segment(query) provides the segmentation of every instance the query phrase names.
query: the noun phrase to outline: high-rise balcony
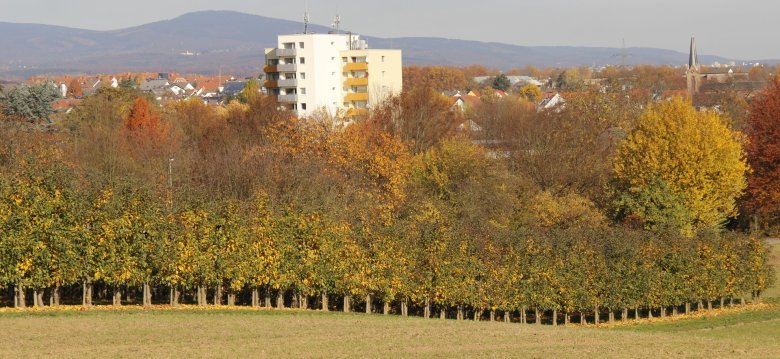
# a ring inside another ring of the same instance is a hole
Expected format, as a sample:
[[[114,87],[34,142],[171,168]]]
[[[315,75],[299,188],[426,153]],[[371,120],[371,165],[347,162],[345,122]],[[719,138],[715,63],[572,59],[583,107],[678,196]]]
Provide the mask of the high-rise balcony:
[[[274,73],[278,72],[277,66],[275,65],[265,65],[263,69],[264,73]]]
[[[364,108],[351,108],[349,109],[348,109],[345,115],[345,117],[349,118],[367,116],[369,112],[368,109]]]
[[[297,65],[295,64],[278,64],[277,67],[278,72],[293,72],[297,71]]]
[[[289,95],[281,95],[277,96],[277,101],[281,103],[297,103],[297,99],[298,99],[296,94],[291,94]]]
[[[358,86],[368,86],[368,78],[347,78],[345,81],[344,85],[347,87]]]
[[[353,63],[349,63],[345,64],[344,69],[344,71],[367,71],[368,69],[368,63],[366,62],[355,62]]]
[[[276,49],[276,55],[279,57],[292,57],[296,56],[297,52],[296,49],[292,48],[293,49]]]
[[[277,88],[279,87],[278,82],[277,80],[265,80],[263,83],[263,87],[268,88]]]
[[[364,102],[368,101],[370,95],[366,92],[362,93],[356,92],[354,93],[348,93],[345,97],[345,102],[359,102],[363,101]]]
[[[278,87],[286,88],[289,87],[297,87],[298,81],[297,83],[297,79],[281,79],[279,80],[278,81]]]

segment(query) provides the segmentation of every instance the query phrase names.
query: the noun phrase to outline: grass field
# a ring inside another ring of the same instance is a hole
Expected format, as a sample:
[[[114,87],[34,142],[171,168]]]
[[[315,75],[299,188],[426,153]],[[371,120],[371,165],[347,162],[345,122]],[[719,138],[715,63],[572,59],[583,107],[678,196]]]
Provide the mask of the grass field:
[[[690,358],[780,358],[780,290],[773,289],[765,293],[775,305],[715,313],[704,317],[612,327],[560,327],[430,319],[358,314],[323,313],[314,311],[214,310],[187,309],[175,310],[142,310],[138,309],[74,311],[8,312],[0,314],[0,357],[78,357],[82,358],[147,357],[346,358],[388,358],[409,357],[452,358],[588,358],[592,357],[649,358],[683,357]],[[780,242],[775,242],[773,262],[780,269]]]
[[[391,317],[376,315],[324,313],[309,311],[194,310],[145,311],[141,310],[21,313],[0,315],[0,357],[216,357],[256,357],[265,358],[288,357],[351,358],[355,357],[388,358],[407,357],[458,358],[486,357],[490,358],[603,357],[748,357],[753,358],[780,357],[780,308],[772,306],[703,318],[610,328],[580,327],[559,327],[480,322]]]

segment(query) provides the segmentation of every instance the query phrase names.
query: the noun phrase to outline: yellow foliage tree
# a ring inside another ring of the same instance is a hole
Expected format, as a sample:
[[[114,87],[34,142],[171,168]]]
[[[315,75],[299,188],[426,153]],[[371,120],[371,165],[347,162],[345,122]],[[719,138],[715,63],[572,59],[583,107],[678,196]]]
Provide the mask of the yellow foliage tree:
[[[621,144],[613,162],[614,188],[620,196],[630,196],[645,192],[648,186],[661,181],[677,196],[681,197],[684,208],[690,211],[690,223],[685,226],[694,230],[720,226],[727,218],[736,214],[735,202],[746,187],[745,175],[748,170],[742,146],[743,135],[728,129],[726,120],[713,112],[698,112],[687,102],[680,98],[675,99],[650,106],[642,115],[635,128]],[[668,204],[651,202],[639,205],[643,207],[663,207]],[[641,215],[641,210],[626,215]]]

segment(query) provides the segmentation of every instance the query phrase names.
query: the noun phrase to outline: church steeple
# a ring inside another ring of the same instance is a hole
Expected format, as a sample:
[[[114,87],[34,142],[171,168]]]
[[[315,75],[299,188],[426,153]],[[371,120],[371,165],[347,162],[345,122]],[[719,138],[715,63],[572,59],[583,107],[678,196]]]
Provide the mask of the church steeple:
[[[689,70],[699,70],[698,56],[696,47],[695,38],[693,35],[691,38],[690,50],[689,59],[689,65],[688,63]]]

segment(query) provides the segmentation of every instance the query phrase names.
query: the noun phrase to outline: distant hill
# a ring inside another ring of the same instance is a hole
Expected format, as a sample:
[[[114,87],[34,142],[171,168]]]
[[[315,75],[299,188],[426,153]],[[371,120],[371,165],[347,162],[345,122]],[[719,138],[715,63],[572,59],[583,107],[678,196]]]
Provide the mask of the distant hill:
[[[46,25],[6,23],[0,22],[0,76],[19,77],[43,73],[87,73],[133,71],[163,71],[215,73],[221,68],[226,73],[253,74],[261,71],[264,49],[275,45],[277,35],[300,32],[302,23],[228,11],[206,11],[186,14],[174,19],[113,31],[96,31]],[[480,64],[490,67],[505,69],[533,65],[538,67],[600,65],[618,62],[618,48],[520,46],[505,44],[437,38],[400,38],[392,39],[364,36],[372,48],[398,48],[404,50],[404,65],[459,65]],[[687,54],[669,50],[646,48],[630,48],[629,63],[680,65],[687,61]],[[700,61],[704,63],[731,61],[718,56],[700,56]],[[329,31],[328,27],[313,25],[311,31],[321,33]]]

